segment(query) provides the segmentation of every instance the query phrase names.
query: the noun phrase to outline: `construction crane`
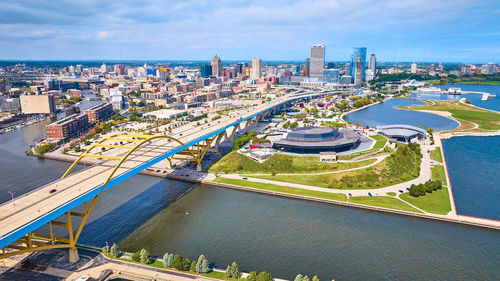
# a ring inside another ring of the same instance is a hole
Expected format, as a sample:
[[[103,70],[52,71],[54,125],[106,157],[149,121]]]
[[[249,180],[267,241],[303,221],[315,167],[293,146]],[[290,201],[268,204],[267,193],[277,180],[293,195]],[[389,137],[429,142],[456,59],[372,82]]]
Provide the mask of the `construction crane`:
[[[358,58],[356,61],[356,71],[355,82],[355,86],[357,89],[361,88],[362,80],[362,72],[363,70],[361,68],[361,53],[358,54]]]

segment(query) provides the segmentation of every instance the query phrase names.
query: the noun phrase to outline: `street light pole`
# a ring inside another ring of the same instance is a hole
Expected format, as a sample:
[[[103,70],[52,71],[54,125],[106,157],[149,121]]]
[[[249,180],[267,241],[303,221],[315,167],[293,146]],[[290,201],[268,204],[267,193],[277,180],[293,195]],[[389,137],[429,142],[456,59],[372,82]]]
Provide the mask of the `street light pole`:
[[[11,200],[13,204],[14,208],[15,207],[14,198],[14,193],[16,192],[7,191],[11,196]]]

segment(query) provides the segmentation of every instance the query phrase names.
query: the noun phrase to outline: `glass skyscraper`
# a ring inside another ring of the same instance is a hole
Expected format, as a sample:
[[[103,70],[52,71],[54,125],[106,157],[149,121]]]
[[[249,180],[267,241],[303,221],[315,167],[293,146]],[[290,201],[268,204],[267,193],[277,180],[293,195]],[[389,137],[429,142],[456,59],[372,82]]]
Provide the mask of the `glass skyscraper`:
[[[353,78],[354,79],[354,83],[356,83],[357,76],[356,75],[358,71],[358,67],[357,62],[359,58],[360,60],[360,66],[361,82],[362,82],[366,81],[365,80],[366,58],[367,48],[365,47],[354,47],[353,50],[350,61],[350,74]]]

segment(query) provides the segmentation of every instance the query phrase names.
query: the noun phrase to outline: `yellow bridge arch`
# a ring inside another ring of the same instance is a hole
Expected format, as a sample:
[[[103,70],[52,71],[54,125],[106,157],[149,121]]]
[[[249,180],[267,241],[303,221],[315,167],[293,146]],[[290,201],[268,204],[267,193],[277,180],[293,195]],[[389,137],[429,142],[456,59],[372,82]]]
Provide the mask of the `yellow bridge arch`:
[[[170,162],[173,159],[191,161],[195,161],[200,167],[201,161],[208,150],[211,144],[217,135],[202,142],[204,143],[194,145],[195,149],[189,148],[186,144],[175,138],[170,136],[123,133],[104,138],[89,148],[78,157],[61,177],[62,178],[66,177],[81,160],[85,158],[93,158],[119,160],[110,173],[102,185],[98,194],[92,200],[89,206],[84,201],[84,212],[78,212],[68,211],[66,215],[67,219],[65,223],[56,221],[49,222],[50,235],[31,233],[26,235],[14,243],[3,248],[0,254],[0,259],[6,258],[20,254],[30,252],[60,248],[70,248],[70,261],[78,261],[78,254],[76,248],[76,244],[85,224],[97,201],[107,185],[120,167],[128,158],[131,154],[144,145],[156,139],[168,139],[174,141],[185,148],[176,154],[187,155],[189,158],[176,158],[172,156],[166,159]],[[122,156],[116,156],[90,153],[97,148],[115,148],[129,150]],[[53,233],[53,225],[66,227],[69,234],[69,238],[64,238],[56,237]],[[83,218],[76,232],[73,232],[72,216],[77,216]],[[104,143],[109,141],[120,142],[120,145]],[[136,143],[133,145],[122,145],[123,142],[130,143]],[[6,253],[6,248],[13,250]]]

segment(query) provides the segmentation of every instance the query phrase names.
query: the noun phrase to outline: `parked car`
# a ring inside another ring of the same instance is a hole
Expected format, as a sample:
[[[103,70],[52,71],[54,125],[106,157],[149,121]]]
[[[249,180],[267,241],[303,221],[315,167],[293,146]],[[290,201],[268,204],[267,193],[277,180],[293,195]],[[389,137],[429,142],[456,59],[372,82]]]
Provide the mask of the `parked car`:
[[[51,194],[56,192],[58,190],[56,189],[52,189],[48,192]]]

